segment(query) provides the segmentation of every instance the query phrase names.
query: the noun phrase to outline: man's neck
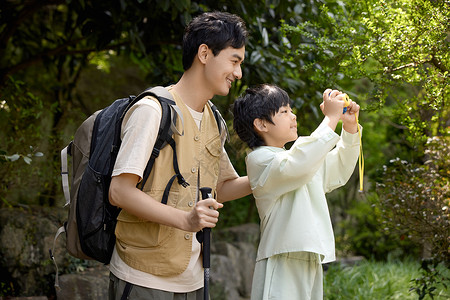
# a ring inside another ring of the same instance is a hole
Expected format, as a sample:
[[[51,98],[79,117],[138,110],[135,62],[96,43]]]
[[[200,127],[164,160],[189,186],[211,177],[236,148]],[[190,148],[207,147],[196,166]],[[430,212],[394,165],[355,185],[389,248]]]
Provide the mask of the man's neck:
[[[172,87],[175,91],[181,98],[185,104],[195,111],[202,112],[205,105],[213,96],[209,90],[205,86],[203,80],[199,80],[200,77],[196,76],[188,71],[183,74],[183,75],[177,83]]]

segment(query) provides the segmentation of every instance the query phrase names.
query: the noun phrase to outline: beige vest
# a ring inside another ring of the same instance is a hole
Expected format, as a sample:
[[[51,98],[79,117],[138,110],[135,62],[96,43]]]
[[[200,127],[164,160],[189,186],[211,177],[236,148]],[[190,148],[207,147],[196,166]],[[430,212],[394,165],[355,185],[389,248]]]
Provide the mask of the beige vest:
[[[140,219],[122,210],[118,217],[116,229],[116,249],[122,260],[132,268],[158,276],[172,276],[181,274],[187,267],[191,258],[192,246],[192,241],[195,237],[195,233],[185,231]],[[197,188],[197,180],[200,187],[212,187],[214,196],[218,178],[220,157],[222,150],[221,141],[216,121],[210,106],[205,104],[200,131],[188,109],[182,101],[174,95],[175,100],[181,111],[184,119],[184,136],[175,135],[176,148],[179,167],[181,174],[190,185],[186,188],[182,187],[175,178],[170,191],[167,205],[186,211],[192,210],[196,202]],[[143,191],[157,200],[161,201],[164,190],[169,180],[175,173],[173,169],[173,152],[171,147],[167,145],[156,160],[149,178],[144,187]],[[181,133],[181,122],[176,123]]]

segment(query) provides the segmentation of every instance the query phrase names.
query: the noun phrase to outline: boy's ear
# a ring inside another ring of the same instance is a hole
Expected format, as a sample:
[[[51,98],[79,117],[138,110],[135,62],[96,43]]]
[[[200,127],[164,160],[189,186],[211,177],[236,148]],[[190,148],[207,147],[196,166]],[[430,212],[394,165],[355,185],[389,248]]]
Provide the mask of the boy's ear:
[[[254,126],[257,131],[262,132],[266,132],[267,130],[266,121],[262,119],[256,118],[253,123]]]
[[[207,58],[209,54],[209,47],[205,44],[201,44],[198,49],[198,51],[197,55],[201,63],[204,64],[206,63]]]

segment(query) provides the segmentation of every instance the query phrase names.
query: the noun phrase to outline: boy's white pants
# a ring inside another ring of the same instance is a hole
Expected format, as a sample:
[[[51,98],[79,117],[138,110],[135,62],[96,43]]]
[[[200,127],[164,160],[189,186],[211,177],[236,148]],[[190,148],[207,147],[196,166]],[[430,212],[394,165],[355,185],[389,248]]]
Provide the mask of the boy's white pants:
[[[255,268],[252,286],[251,300],[267,300],[271,299],[288,300],[323,300],[323,268],[319,261],[319,255],[315,253],[304,252],[289,253],[279,254],[257,262]]]

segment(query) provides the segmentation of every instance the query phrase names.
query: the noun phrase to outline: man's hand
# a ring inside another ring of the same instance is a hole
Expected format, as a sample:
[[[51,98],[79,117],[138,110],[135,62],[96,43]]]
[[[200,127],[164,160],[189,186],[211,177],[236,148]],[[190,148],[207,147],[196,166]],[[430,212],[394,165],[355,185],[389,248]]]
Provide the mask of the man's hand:
[[[185,231],[196,232],[204,228],[214,228],[218,222],[219,212],[216,210],[223,207],[223,205],[212,198],[207,198],[209,199],[204,199],[198,202],[197,203],[193,210],[188,213],[186,222],[186,226]]]

